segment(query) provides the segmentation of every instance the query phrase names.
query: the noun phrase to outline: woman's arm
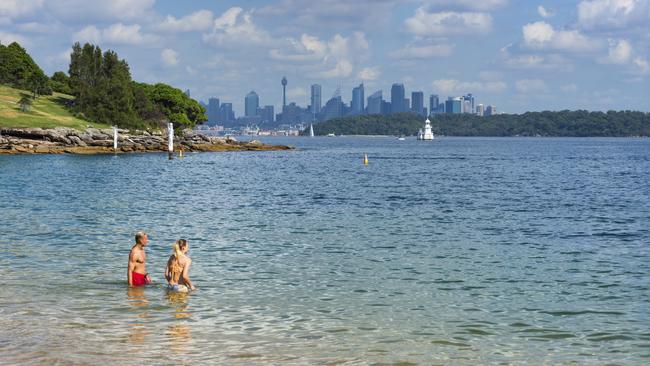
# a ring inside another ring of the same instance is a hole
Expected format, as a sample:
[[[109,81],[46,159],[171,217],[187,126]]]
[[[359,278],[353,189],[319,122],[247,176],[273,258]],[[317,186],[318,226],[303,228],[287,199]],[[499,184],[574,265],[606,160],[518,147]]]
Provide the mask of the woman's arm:
[[[184,282],[190,289],[190,290],[194,290],[196,289],[192,283],[189,277],[189,270],[191,263],[192,262],[190,258],[186,258],[187,260],[185,265],[183,269],[182,277]]]
[[[170,258],[167,263],[166,268],[165,266],[165,271],[164,276],[168,283],[171,281],[171,277],[170,266],[171,258]]]

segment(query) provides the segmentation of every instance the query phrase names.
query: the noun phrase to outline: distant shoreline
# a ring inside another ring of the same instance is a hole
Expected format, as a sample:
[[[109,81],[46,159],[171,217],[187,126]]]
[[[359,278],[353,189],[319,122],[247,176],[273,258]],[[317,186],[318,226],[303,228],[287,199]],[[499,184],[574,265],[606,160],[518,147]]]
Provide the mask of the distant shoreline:
[[[82,131],[69,128],[42,129],[38,128],[0,128],[0,154],[6,155],[27,154],[78,154],[85,155],[140,152],[168,152],[168,139],[160,132],[153,133],[136,131],[132,133],[127,130],[118,130],[118,147],[114,149],[113,130],[90,128]],[[263,151],[292,150],[291,146],[265,144],[255,140],[244,142],[230,138],[206,136],[192,132],[188,132],[182,137],[175,137],[174,146],[174,152]]]

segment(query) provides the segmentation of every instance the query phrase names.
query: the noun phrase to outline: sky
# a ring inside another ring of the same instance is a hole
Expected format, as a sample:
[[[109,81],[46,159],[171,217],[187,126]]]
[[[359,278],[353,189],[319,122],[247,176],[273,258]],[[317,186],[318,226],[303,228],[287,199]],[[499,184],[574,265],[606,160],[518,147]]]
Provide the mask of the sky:
[[[287,101],[306,107],[309,103],[310,84],[322,84],[323,104],[339,90],[344,101],[350,103],[352,88],[363,82],[366,97],[380,89],[389,102],[392,83],[404,83],[408,98],[412,91],[424,91],[427,106],[429,94],[438,94],[440,99],[472,93],[478,103],[495,106],[499,112],[514,113],[548,110],[650,110],[650,0],[542,0],[538,1],[496,0],[260,0],[239,1],[219,0],[116,0],[99,2],[84,0],[0,0],[0,43],[20,42],[47,74],[68,70],[70,49],[74,42],[91,42],[105,50],[112,49],[129,63],[133,80],[150,83],[163,82],[184,90],[189,89],[193,98],[204,101],[211,97],[232,103],[237,115],[243,115],[244,96],[253,89],[260,95],[260,105],[274,105],[279,112],[282,102],[281,77],[287,77]]]

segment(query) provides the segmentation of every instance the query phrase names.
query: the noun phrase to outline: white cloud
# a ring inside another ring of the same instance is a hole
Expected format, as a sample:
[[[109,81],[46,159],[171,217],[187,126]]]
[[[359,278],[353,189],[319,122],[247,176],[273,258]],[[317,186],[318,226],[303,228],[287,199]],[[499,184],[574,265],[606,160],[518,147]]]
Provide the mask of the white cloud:
[[[0,18],[16,18],[24,16],[35,15],[37,11],[43,6],[44,0],[2,0],[0,3]]]
[[[297,98],[304,97],[308,95],[307,90],[301,87],[295,87],[287,90],[287,97],[290,98]]]
[[[14,42],[20,43],[19,44],[24,47],[30,43],[26,38],[22,36],[17,34],[0,31],[0,43],[4,45],[8,45]]]
[[[573,83],[562,85],[560,89],[564,92],[567,93],[574,93],[578,91],[578,88],[576,84]]]
[[[625,28],[634,25],[647,26],[647,21],[650,16],[650,1],[646,0],[591,0],[589,1],[581,1],[578,6],[578,21],[581,27],[585,29],[594,29],[603,28],[607,29],[616,28]]]
[[[549,24],[540,20],[539,22],[531,23],[524,25],[522,29],[525,45],[531,48],[542,50],[547,49],[554,49],[569,52],[584,52],[593,51],[597,49],[601,46],[599,41],[590,38],[582,34],[576,30],[565,31],[561,30],[556,30]]]
[[[503,73],[496,71],[480,71],[479,74],[479,78],[484,81],[499,81],[503,79],[504,77]]]
[[[240,47],[245,44],[262,45],[267,45],[272,42],[271,37],[264,31],[258,28],[252,21],[252,12],[247,12],[239,7],[232,7],[227,10],[218,18],[214,20],[213,25],[212,32],[203,35],[204,42],[216,45],[234,45]]]
[[[347,60],[341,60],[336,63],[333,69],[326,70],[319,73],[317,75],[322,78],[330,78],[347,77],[351,74],[353,70],[353,66],[351,62]]]
[[[502,48],[500,53],[504,63],[507,67],[512,69],[535,70],[571,71],[574,70],[574,66],[572,62],[563,55],[545,52],[543,55],[535,54],[521,54],[511,55],[509,50],[512,45]]]
[[[314,73],[318,77],[325,78],[346,77],[352,74],[354,67],[354,61],[363,56],[368,49],[369,45],[364,33],[360,32],[355,32],[352,36],[346,37],[336,33],[329,41],[322,41],[317,37],[306,34],[302,35],[300,40],[290,39],[286,40],[287,50],[283,50],[275,48],[269,51],[269,57],[274,60],[283,61],[290,61],[300,63],[305,63],[309,70],[308,72]]]
[[[395,6],[401,4],[404,0],[321,0],[317,2],[310,0],[283,0],[258,10],[257,14],[269,18],[285,17],[291,21],[284,25],[303,31],[307,28],[322,29],[322,25],[326,24],[331,29],[375,29],[381,25],[389,23],[390,19],[386,14],[392,14]]]
[[[121,44],[141,44],[145,42],[145,38],[140,32],[141,26],[137,24],[131,25],[125,25],[121,23],[111,25],[109,28],[104,29],[103,34],[104,40],[110,43]]]
[[[87,42],[95,44],[100,44],[104,42],[115,44],[126,44],[135,45],[153,42],[157,40],[155,36],[151,35],[144,35],[140,32],[141,26],[136,24],[132,25],[125,25],[121,23],[116,23],[102,30],[101,30],[94,26],[88,26],[73,34],[73,41],[78,41],[81,43]]]
[[[147,14],[151,12],[156,0],[121,0],[99,1],[77,0],[48,0],[46,5],[51,12],[62,19],[74,20],[78,20],[86,22],[93,20],[137,20],[141,21]]]
[[[88,26],[77,32],[73,34],[73,41],[76,42],[84,43],[86,42],[94,44],[99,44],[101,41],[101,31],[94,26]]]
[[[521,93],[536,93],[545,92],[549,89],[546,84],[543,80],[539,79],[524,79],[522,80],[517,80],[515,84],[516,90]]]
[[[300,41],[296,41],[292,39],[288,39],[292,49],[291,53],[284,53],[278,49],[273,49],[269,52],[269,56],[273,59],[283,61],[296,61],[300,62],[311,61],[320,61],[324,59],[328,52],[328,45],[324,42],[320,41],[317,37],[306,34],[302,34]]]
[[[170,15],[167,16],[165,20],[156,27],[159,30],[170,32],[185,32],[209,30],[213,25],[213,13],[208,10],[201,10],[178,19]]]
[[[636,68],[638,73],[643,74],[641,75],[646,75],[650,73],[650,63],[646,59],[639,57],[638,57],[633,60],[633,64]]]
[[[609,40],[609,47],[608,56],[602,60],[602,62],[622,65],[630,62],[632,58],[632,47],[629,41],[625,40]]]
[[[472,93],[481,92],[497,93],[505,91],[507,88],[507,84],[502,81],[472,82],[465,82],[454,79],[439,79],[433,81],[432,85],[435,92],[440,93],[454,94],[472,92]]]
[[[537,9],[538,13],[541,17],[546,18],[553,17],[554,15],[555,14],[551,11],[547,10],[544,6],[540,5],[539,5]]]
[[[178,53],[172,49],[166,48],[161,51],[161,60],[164,66],[170,67],[173,66],[177,65],[179,62],[178,57]]]
[[[484,34],[490,31],[492,26],[492,16],[486,13],[476,12],[459,12],[447,11],[431,13],[421,7],[416,10],[415,16],[405,19],[405,24],[409,32],[418,36],[443,36],[467,34]]]
[[[486,11],[493,10],[507,3],[507,0],[484,0],[480,1],[474,0],[425,0],[424,2],[425,6],[429,9],[441,9],[448,10],[453,9]]]
[[[379,67],[374,66],[376,67],[366,67],[361,70],[358,74],[358,78],[364,81],[371,81],[376,80],[378,79],[380,75],[380,71]]]
[[[58,30],[59,26],[55,24],[48,24],[36,22],[30,22],[26,23],[16,24],[16,28],[23,32],[35,33],[46,34],[50,34]]]
[[[426,59],[436,57],[447,57],[452,54],[454,49],[454,45],[444,44],[438,44],[440,45],[417,46],[412,45],[408,45],[401,49],[394,51],[390,53],[390,57],[396,59]]]

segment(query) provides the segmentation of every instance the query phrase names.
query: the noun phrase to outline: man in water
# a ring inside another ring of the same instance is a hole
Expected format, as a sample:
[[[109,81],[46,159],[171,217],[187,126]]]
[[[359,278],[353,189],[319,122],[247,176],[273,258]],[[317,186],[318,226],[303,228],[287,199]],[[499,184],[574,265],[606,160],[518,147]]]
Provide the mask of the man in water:
[[[141,231],[135,234],[135,243],[130,252],[128,264],[127,277],[129,286],[141,286],[152,283],[146,271],[146,254],[144,249],[148,242],[148,235]]]

